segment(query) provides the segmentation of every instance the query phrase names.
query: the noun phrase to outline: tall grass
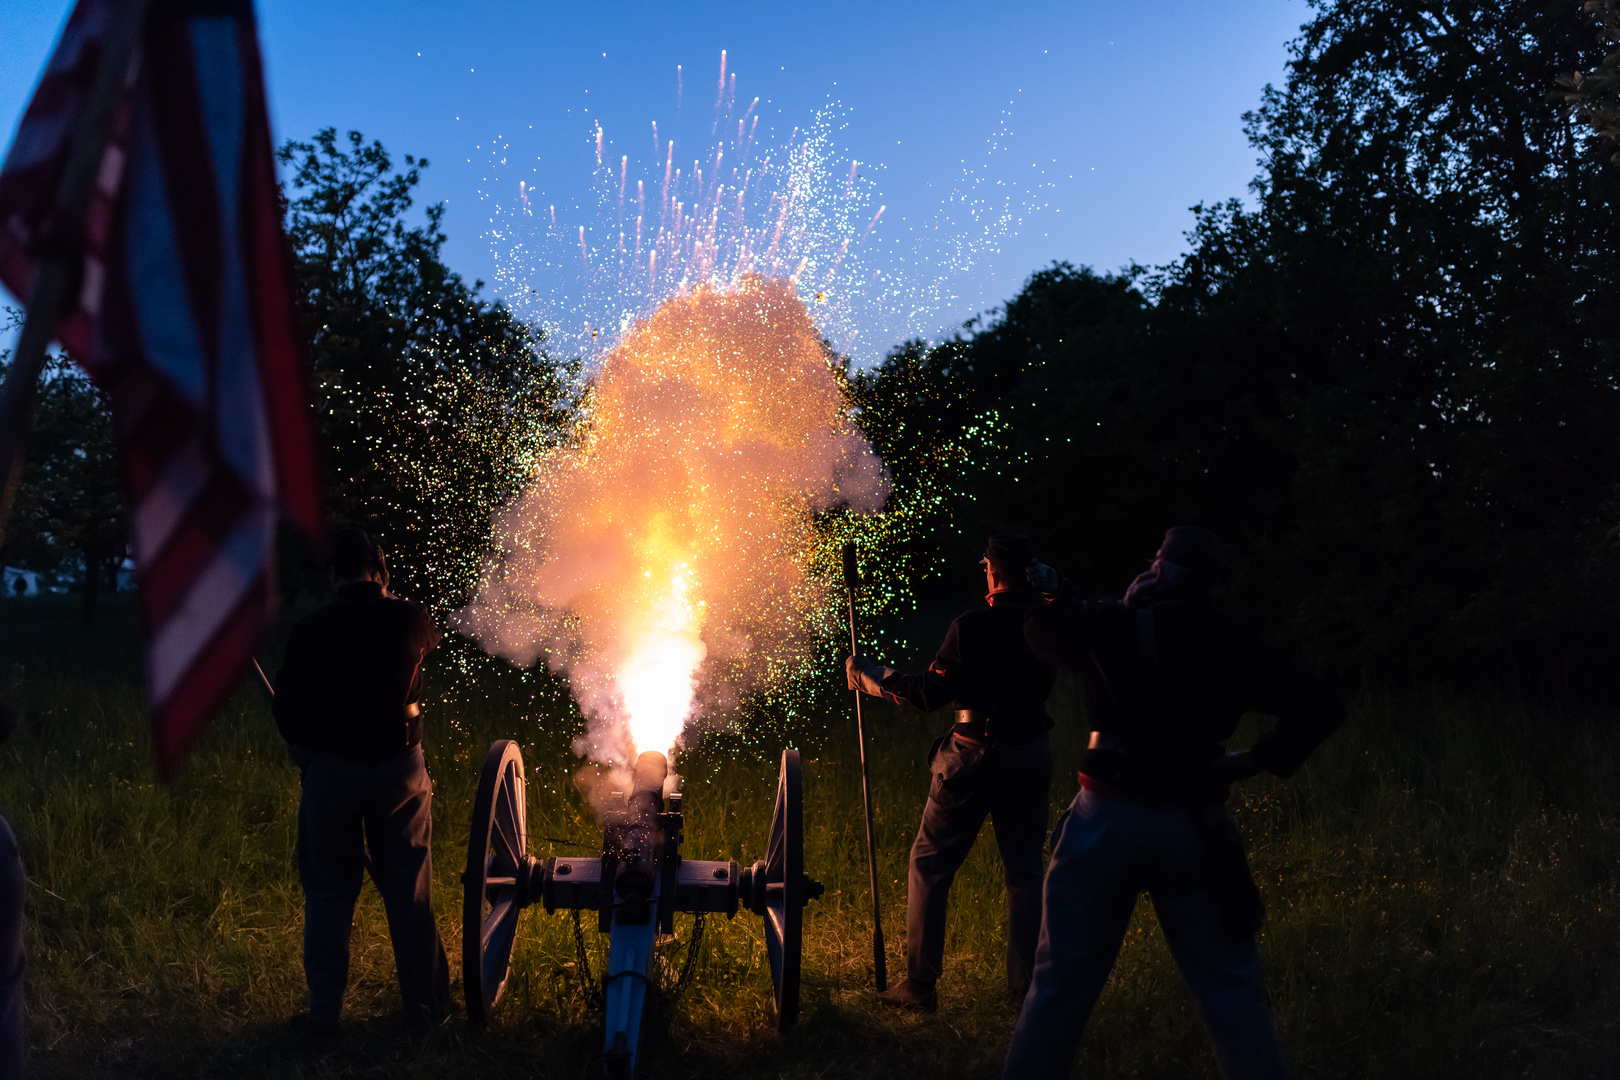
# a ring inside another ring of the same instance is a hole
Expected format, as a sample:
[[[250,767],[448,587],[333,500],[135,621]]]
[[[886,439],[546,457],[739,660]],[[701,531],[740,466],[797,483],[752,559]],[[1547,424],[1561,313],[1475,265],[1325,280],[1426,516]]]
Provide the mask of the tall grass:
[[[0,602],[0,686],[23,720],[18,736],[0,754],[0,807],[22,840],[29,873],[31,1075],[42,1077],[579,1077],[592,1069],[601,1030],[583,992],[570,918],[533,909],[523,917],[508,996],[489,1031],[473,1035],[458,1020],[413,1037],[398,1022],[392,958],[380,904],[368,885],[356,916],[347,1034],[312,1051],[285,1037],[285,1020],[302,1007],[301,900],[292,859],[298,786],[263,704],[245,694],[227,710],[172,788],[152,781],[129,612],[117,607],[87,633],[72,605],[49,599]],[[1613,1077],[1620,1054],[1620,735],[1613,718],[1527,710],[1499,700],[1435,696],[1358,699],[1350,722],[1293,781],[1254,780],[1234,803],[1271,913],[1262,939],[1279,1027],[1302,1076]],[[1001,994],[1004,917],[998,864],[987,832],[955,887],[938,1016],[893,1015],[871,1001],[870,922],[857,761],[849,718],[834,715],[818,738],[804,740],[808,868],[828,889],[807,911],[803,1019],[786,1040],[775,1037],[759,921],[711,919],[688,994],[659,1013],[643,1041],[642,1069],[648,1076],[987,1077],[996,1074],[1015,1015]],[[492,738],[517,737],[530,771],[530,827],[537,853],[588,853],[598,837],[571,781],[575,717],[551,695],[500,677],[469,683],[444,665],[432,670],[427,749],[435,786],[435,869],[442,936],[458,966],[460,875],[476,770]],[[1204,1039],[1145,901],[1086,1038],[1085,1076],[1213,1077]],[[781,743],[768,725],[711,740],[684,760],[689,857],[752,860],[762,853]],[[872,758],[890,972],[902,971],[905,856],[927,788],[922,757],[940,721],[872,707]],[[1071,772],[1085,725],[1073,693],[1059,688],[1055,811],[1075,792]],[[604,943],[586,921],[587,946],[599,966]]]

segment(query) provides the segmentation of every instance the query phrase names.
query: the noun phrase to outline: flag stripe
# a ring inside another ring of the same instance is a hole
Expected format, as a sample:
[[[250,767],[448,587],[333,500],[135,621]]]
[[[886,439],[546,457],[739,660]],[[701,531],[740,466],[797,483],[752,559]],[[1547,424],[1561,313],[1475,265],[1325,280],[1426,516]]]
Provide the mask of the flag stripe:
[[[115,416],[124,445],[140,452],[126,455],[124,470],[129,502],[136,505],[143,501],[160,476],[168,461],[185,441],[204,438],[196,429],[196,414],[184,397],[174,392],[172,385],[148,369],[137,369],[120,375],[109,392],[116,394]],[[128,296],[110,288],[108,302],[121,301],[119,313],[128,316]]]
[[[135,507],[131,529],[136,560],[139,565],[149,565],[156,559],[157,553],[166,546],[188,510],[208,482],[211,474],[211,463],[194,440],[187,440],[171,457],[158,480]]]
[[[172,695],[154,703],[152,712],[154,747],[161,777],[170,780],[206,725],[237,686],[266,619],[272,595],[266,575],[261,575],[246,593],[215,636],[176,683]]]
[[[251,497],[228,471],[214,468],[204,489],[192,502],[159,552],[139,574],[142,591],[142,606],[148,625],[154,629],[174,615],[186,589],[197,572],[240,516],[246,513],[252,504]]]
[[[169,697],[178,681],[236,609],[241,600],[265,570],[273,543],[274,525],[273,516],[259,507],[234,519],[233,528],[218,543],[212,558],[191,580],[175,612],[152,635],[149,670],[152,696],[160,701]]]
[[[314,441],[308,437],[312,413],[306,385],[293,288],[292,260],[279,218],[280,195],[276,184],[256,35],[252,23],[247,21],[238,37],[238,55],[244,71],[247,125],[244,142],[242,223],[252,322],[260,349],[259,359],[267,425],[274,441],[283,512],[312,536],[322,529],[321,493],[315,479],[322,473],[314,453]]]
[[[57,328],[63,344],[111,396],[145,627],[154,747],[161,776],[171,777],[208,720],[235,685],[265,625],[272,596],[277,513],[284,513],[317,537],[321,526],[320,496],[289,253],[284,235],[252,8],[245,0],[154,0],[99,162],[95,190],[82,224],[55,221],[57,191],[111,21],[129,11],[120,0],[78,0],[0,172],[0,280],[20,296],[30,294],[39,250],[74,243],[84,259],[77,307]]]
[[[220,302],[219,293],[223,264],[220,211],[215,172],[208,154],[208,132],[196,78],[196,68],[186,23],[175,22],[156,31],[148,49],[155,136],[180,263],[184,277],[191,318],[195,321],[206,365],[212,370],[219,331]]]
[[[144,356],[176,385],[197,408],[206,400],[210,366],[204,358],[202,329],[192,320],[188,283],[182,259],[182,247],[171,215],[148,109],[143,109],[134,136],[140,145],[133,150],[128,198],[129,218],[125,237],[128,279]]]

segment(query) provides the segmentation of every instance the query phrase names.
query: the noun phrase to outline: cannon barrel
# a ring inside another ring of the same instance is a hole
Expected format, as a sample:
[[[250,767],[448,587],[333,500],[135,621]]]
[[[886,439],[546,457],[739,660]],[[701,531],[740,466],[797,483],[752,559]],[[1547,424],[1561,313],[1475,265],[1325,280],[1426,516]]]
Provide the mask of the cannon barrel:
[[[659,816],[663,809],[663,788],[668,772],[667,760],[662,753],[651,751],[640,754],[634,766],[630,791],[626,795],[623,810],[609,817],[604,833],[604,852],[618,860],[618,870],[614,882],[614,892],[624,901],[645,901],[652,895],[662,840]]]

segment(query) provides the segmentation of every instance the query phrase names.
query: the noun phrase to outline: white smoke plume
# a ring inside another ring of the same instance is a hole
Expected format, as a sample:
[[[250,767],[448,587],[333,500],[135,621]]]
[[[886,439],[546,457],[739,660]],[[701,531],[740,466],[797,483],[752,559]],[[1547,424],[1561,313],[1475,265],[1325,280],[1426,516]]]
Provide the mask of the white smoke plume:
[[[791,280],[748,276],[727,287],[706,285],[667,300],[649,317],[634,325],[602,363],[588,397],[586,419],[574,437],[543,460],[523,495],[496,517],[495,540],[475,601],[456,614],[456,625],[489,651],[526,667],[540,657],[566,677],[589,725],[575,748],[596,761],[622,765],[642,751],[677,747],[690,722],[723,723],[741,702],[805,662],[812,650],[805,616],[825,603],[828,584],[808,577],[804,568],[814,540],[811,515],[843,504],[860,513],[879,510],[890,487],[882,464],[849,419],[819,336]]]

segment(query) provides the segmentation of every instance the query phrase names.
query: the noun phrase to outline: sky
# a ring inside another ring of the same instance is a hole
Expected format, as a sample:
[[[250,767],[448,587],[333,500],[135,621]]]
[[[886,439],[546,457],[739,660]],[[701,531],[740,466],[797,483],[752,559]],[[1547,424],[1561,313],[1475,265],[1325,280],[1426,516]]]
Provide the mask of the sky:
[[[430,159],[419,190],[423,201],[447,203],[445,260],[465,277],[486,281],[485,294],[534,299],[520,311],[543,320],[565,284],[529,282],[558,270],[513,260],[509,222],[520,177],[537,205],[558,205],[564,215],[592,200],[596,124],[604,129],[610,162],[622,153],[652,168],[651,123],[683,149],[709,142],[722,49],[736,84],[736,114],[757,95],[756,113],[779,142],[826,112],[840,161],[853,161],[883,215],[870,234],[874,252],[895,252],[942,220],[940,209],[965,187],[1008,211],[972,257],[930,267],[916,259],[886,264],[891,275],[913,274],[933,300],[905,326],[873,323],[855,353],[869,362],[904,330],[933,338],[1014,295],[1028,275],[1058,259],[1104,271],[1168,262],[1182,252],[1193,204],[1243,196],[1258,167],[1240,121],[1267,83],[1282,81],[1289,42],[1309,13],[1303,0],[1222,0],[1181,7],[1081,0],[1058,3],[911,2],[522,4],[492,0],[357,2],[346,0],[284,0],[258,4],[274,137],[305,139],[324,126],[359,130],[392,150]],[[7,0],[0,8],[0,122],[9,140],[70,5],[66,0]]]

